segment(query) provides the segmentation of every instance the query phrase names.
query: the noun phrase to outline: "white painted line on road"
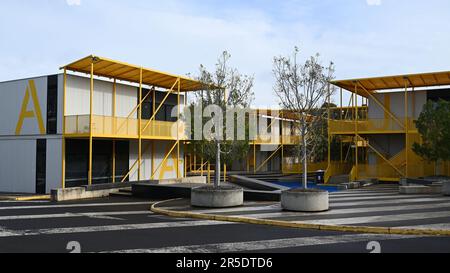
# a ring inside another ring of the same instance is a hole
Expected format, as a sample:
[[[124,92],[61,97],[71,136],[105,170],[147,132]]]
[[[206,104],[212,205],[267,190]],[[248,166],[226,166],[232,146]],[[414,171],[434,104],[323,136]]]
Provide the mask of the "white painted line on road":
[[[268,210],[272,210],[281,208],[279,204],[277,204],[279,203],[267,206],[243,207],[228,208],[220,209],[212,209],[196,210],[192,210],[192,212],[199,213],[217,213],[238,212],[244,212]],[[183,211],[188,210],[190,210],[190,207],[182,206],[184,207],[163,207],[161,208],[172,210],[176,210],[178,209]]]
[[[0,210],[11,210],[30,209],[35,209],[56,208],[71,208],[88,207],[119,206],[123,206],[144,205],[150,205],[153,203],[149,202],[122,202],[120,203],[95,203],[77,204],[55,205],[30,206],[18,206],[4,207],[0,207]]]
[[[377,196],[367,196],[369,197],[361,196],[362,197],[356,196],[348,197],[332,198],[330,195],[330,201],[343,201],[362,200],[371,200],[388,199],[405,200],[417,198],[418,196],[405,195],[389,196],[384,195],[381,195]],[[437,195],[440,196],[442,195]]]
[[[419,220],[430,219],[435,218],[450,217],[450,211],[446,211],[442,212],[436,212],[414,213],[403,214],[389,215],[373,216],[361,217],[354,217],[334,219],[309,220],[301,221],[301,223],[319,224],[334,225],[340,225],[363,224],[378,223],[383,222],[396,221]],[[450,218],[448,221],[450,222]]]
[[[337,244],[354,243],[375,241],[398,240],[404,239],[419,238],[424,236],[381,235],[352,234],[350,235],[328,236],[305,237],[268,240],[242,242],[210,244],[198,245],[180,246],[160,248],[123,250],[113,251],[108,253],[223,253],[249,251],[267,250],[300,247]],[[365,252],[365,245],[362,245],[361,251]]]
[[[434,209],[443,208],[450,208],[450,203],[445,204],[435,204],[413,205],[398,206],[380,207],[354,208],[344,209],[339,209],[331,210],[326,212],[322,212],[311,214],[312,213],[291,212],[287,212],[281,211],[281,207],[277,210],[274,209],[274,213],[268,212],[269,213],[252,214],[248,214],[232,215],[235,216],[239,216],[257,218],[279,218],[284,217],[319,216],[335,215],[355,213],[361,213],[380,212],[378,213],[392,212],[406,210]],[[407,212],[410,214],[411,212]],[[241,211],[244,212],[244,210]]]
[[[358,196],[359,197],[378,196],[392,196],[399,195],[399,194],[398,190],[397,192],[383,193],[343,193],[330,193],[330,198],[350,197],[354,197]]]
[[[330,206],[333,208],[345,207],[350,206],[377,205],[383,205],[406,204],[416,203],[429,202],[445,202],[449,203],[450,202],[450,198],[437,197],[433,197],[429,198],[425,197],[419,197],[410,199],[405,199],[379,200],[361,201],[343,202],[337,203],[332,200],[330,202]],[[345,201],[349,201],[351,200],[347,200]]]
[[[99,226],[72,227],[66,228],[52,228],[48,229],[26,230],[15,230],[5,229],[0,226],[0,237],[27,236],[49,235],[60,234],[84,233],[99,232],[121,231],[134,230],[144,230],[148,229],[169,228],[192,227],[211,225],[216,225],[239,224],[237,223],[224,222],[214,221],[190,221],[172,222],[149,223],[143,224],[115,225]]]
[[[131,215],[154,214],[149,210],[147,211],[130,211],[110,212],[106,212],[84,213],[71,213],[53,214],[31,215],[24,215],[4,216],[0,216],[0,221],[11,220],[19,220],[42,219],[47,219],[66,218],[85,217],[103,219],[114,219],[114,217],[107,217],[110,216]],[[123,220],[119,218],[115,218],[115,219]]]

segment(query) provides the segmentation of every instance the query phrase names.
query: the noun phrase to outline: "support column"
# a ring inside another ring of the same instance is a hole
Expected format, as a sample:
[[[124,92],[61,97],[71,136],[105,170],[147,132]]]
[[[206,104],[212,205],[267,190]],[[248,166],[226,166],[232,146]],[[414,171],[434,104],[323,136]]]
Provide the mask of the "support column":
[[[224,177],[224,182],[227,182],[227,166],[224,162],[224,175],[223,173]]]
[[[153,175],[155,171],[155,155],[154,157],[155,153],[155,141],[153,140],[151,140],[151,149],[152,155],[151,168],[151,172],[152,174],[151,179],[155,178],[154,177]]]
[[[182,79],[178,78],[178,83],[177,102],[177,160],[176,165],[177,179],[181,178],[180,177],[179,165],[180,157],[180,136],[179,132],[180,126],[180,111],[181,113],[180,104],[180,100],[181,84],[181,80]]]
[[[284,118],[283,111],[281,111],[281,120],[280,124],[281,128],[281,173],[284,173]]]
[[[409,170],[408,162],[409,164],[408,157],[409,142],[408,139],[408,89],[407,91],[408,85],[407,78],[405,78],[405,109],[404,107],[405,111],[405,175],[407,179],[408,177],[408,168]]]
[[[340,119],[342,122],[343,118],[343,91],[341,87],[340,90],[340,112],[339,110],[340,115]],[[340,138],[340,158],[341,164],[343,161],[343,147],[342,138]]]
[[[330,89],[330,85],[328,82],[327,97],[328,95],[327,102],[327,108],[328,114],[327,112],[328,118],[327,116],[327,121],[328,143],[328,167],[331,166],[331,140],[330,127],[331,113],[330,109],[331,97]]]
[[[154,175],[153,175],[155,171],[155,142],[156,141],[152,140],[151,148],[152,150],[152,154],[151,171],[152,175],[151,177],[152,181],[154,179]],[[152,117],[155,112],[156,110],[156,90],[157,89],[153,88],[152,93]]]
[[[140,70],[139,89],[139,96],[138,115],[138,131],[139,129],[138,136],[138,163],[138,181],[141,181],[141,175],[142,155],[142,77],[143,71],[141,67]]]
[[[358,88],[356,82],[355,84],[355,90],[353,102],[354,103],[354,107],[355,127],[355,159],[356,165],[355,174],[355,178],[358,179],[359,160],[358,159],[358,143],[359,139],[358,134],[358,111],[357,100]]]
[[[116,79],[114,79],[113,86],[112,106],[112,123],[113,129],[112,127],[113,133],[111,134],[116,135]],[[113,139],[112,144],[112,183],[116,183],[116,141],[117,140]]]
[[[256,142],[254,142],[253,148],[254,152],[253,157],[254,173],[256,173]]]
[[[92,185],[92,162],[93,142],[93,107],[94,87],[94,64],[92,59],[91,63],[90,88],[90,116],[89,120],[90,126],[89,125],[90,130],[89,137],[89,160],[88,167],[88,185]]]
[[[65,131],[65,127],[66,107],[66,98],[67,78],[67,70],[68,69],[64,68],[63,85],[63,105],[62,134],[62,163],[61,168],[62,166],[61,173],[62,171],[61,176],[62,182],[61,180],[61,185],[64,190],[65,187],[65,171],[66,159],[65,161],[66,153],[66,146]]]

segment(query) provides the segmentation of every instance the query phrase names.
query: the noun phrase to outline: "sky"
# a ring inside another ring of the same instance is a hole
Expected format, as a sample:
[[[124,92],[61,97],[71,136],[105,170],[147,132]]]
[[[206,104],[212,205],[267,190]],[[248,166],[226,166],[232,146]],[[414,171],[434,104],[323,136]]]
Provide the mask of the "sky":
[[[291,55],[296,45],[301,49],[299,58],[303,61],[314,53],[320,53],[322,63],[326,66],[331,60],[336,66],[335,78],[340,79],[450,70],[450,0],[277,0],[226,0],[168,0],[162,1],[139,0],[1,0],[0,33],[0,81],[56,73],[61,66],[91,54],[97,55],[181,75],[196,74],[201,63],[211,70],[224,49],[232,54],[230,64],[242,73],[255,76],[255,97],[254,106],[265,107],[277,106],[277,101],[273,89],[274,80],[272,70],[274,56]]]

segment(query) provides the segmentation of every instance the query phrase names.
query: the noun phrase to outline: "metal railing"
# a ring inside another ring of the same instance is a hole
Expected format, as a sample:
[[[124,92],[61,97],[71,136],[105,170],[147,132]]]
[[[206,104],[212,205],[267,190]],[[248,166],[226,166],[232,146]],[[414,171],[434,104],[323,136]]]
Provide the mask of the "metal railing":
[[[292,145],[299,144],[301,140],[301,136],[291,135],[283,135],[279,136],[267,135],[259,135],[254,142],[254,143],[258,145],[265,144],[277,144]]]
[[[330,129],[331,133],[351,133],[356,132],[355,122],[357,124],[358,128],[357,127],[358,132],[404,132],[405,128],[392,119],[388,118],[386,119],[373,119],[361,120],[356,122],[351,120],[330,120]],[[408,119],[408,130],[413,131],[417,130],[413,119]]]
[[[101,137],[112,137],[135,138],[139,138],[139,133],[138,129],[139,125],[138,119],[132,118],[115,117],[94,115],[92,122],[92,132],[94,136]],[[149,125],[142,132],[142,137],[145,138],[166,139],[177,140],[177,122],[157,121],[151,121]],[[78,115],[74,116],[65,116],[65,123],[64,134],[69,135],[85,135],[90,133],[89,119],[89,115]],[[185,139],[186,137],[184,127],[184,123],[180,121],[180,127],[178,128],[180,139]],[[142,124],[146,124],[147,120],[143,120]],[[143,125],[140,129],[144,129]]]

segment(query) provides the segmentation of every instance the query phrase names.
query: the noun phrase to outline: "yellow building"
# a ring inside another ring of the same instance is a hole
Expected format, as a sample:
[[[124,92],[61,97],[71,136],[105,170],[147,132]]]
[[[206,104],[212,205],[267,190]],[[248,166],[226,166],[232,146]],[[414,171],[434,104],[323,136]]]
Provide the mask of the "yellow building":
[[[326,175],[326,179],[329,183],[335,176],[344,175],[349,175],[350,180],[370,178],[376,178],[382,181],[398,181],[402,178],[413,178],[437,175],[450,175],[450,166],[449,162],[438,164],[426,162],[416,155],[411,149],[414,142],[420,143],[421,139],[414,122],[419,116],[427,100],[450,99],[450,89],[446,88],[450,83],[450,72],[429,73],[404,75],[332,81],[331,83],[340,89],[340,107],[330,110],[329,129],[330,140],[334,138],[340,143],[340,151],[332,151],[335,154],[340,154],[340,158],[331,158],[331,152],[329,156],[329,165]],[[350,101],[345,105],[342,100],[343,92],[350,92]]]
[[[223,170],[253,173],[273,172],[282,173],[292,173],[296,171],[295,163],[296,157],[286,151],[288,147],[292,147],[296,145],[300,142],[300,137],[296,124],[296,119],[293,114],[286,111],[266,109],[251,109],[248,114],[255,116],[256,128],[257,132],[254,140],[250,140],[250,150],[248,155],[244,161],[240,162],[236,162],[231,166],[223,166]],[[213,164],[209,163],[199,155],[193,154],[188,154],[186,160],[188,173],[203,175],[214,168]]]
[[[62,67],[63,73],[52,75],[8,81],[0,83],[0,153],[4,156],[0,161],[0,192],[41,193],[48,193],[53,189],[86,185],[157,179],[176,179],[185,176],[184,159],[184,149],[185,133],[183,123],[179,118],[181,109],[185,103],[187,93],[201,89],[202,85],[195,80],[117,61],[95,56],[89,56]]]

